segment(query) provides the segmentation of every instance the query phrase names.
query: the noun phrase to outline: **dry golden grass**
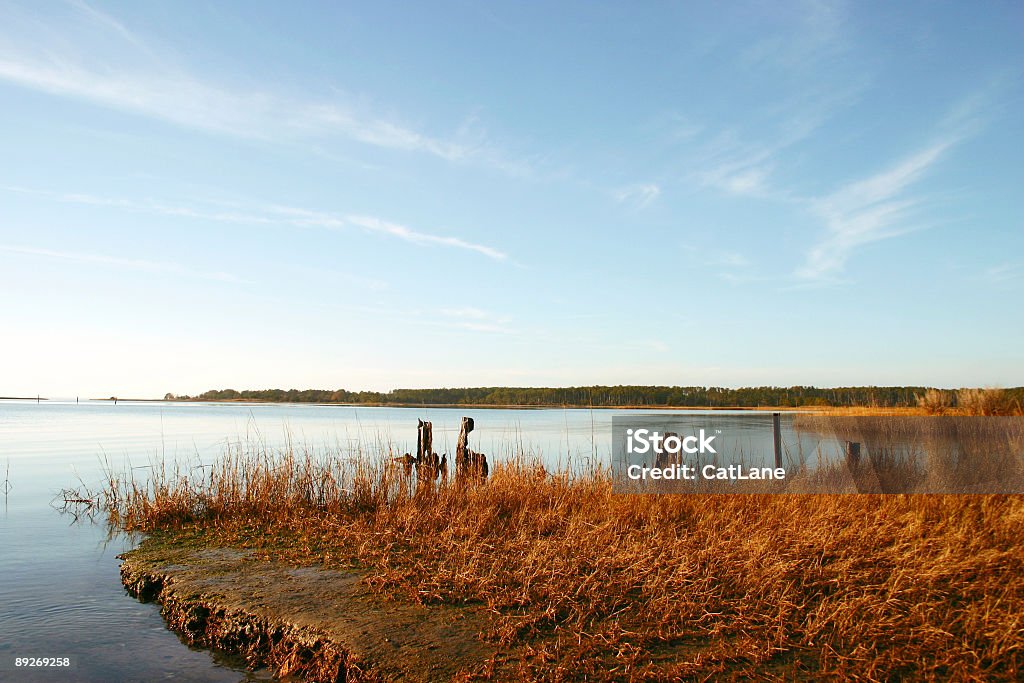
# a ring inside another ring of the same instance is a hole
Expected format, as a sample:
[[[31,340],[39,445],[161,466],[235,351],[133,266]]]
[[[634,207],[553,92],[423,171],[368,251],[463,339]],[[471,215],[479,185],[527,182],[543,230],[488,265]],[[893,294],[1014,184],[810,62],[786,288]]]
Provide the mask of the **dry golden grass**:
[[[856,484],[855,491],[894,493],[938,493],[1015,492],[1024,490],[1024,418],[1003,416],[971,417],[954,415],[889,417],[885,416],[817,415],[797,415],[792,423],[797,430],[816,433],[828,443],[839,444],[850,442],[860,444],[862,456],[856,465],[834,461],[800,473],[804,481],[813,485],[803,490],[822,492],[843,491],[843,486],[829,485],[829,479],[840,480],[845,474],[847,491],[851,478]]]
[[[986,389],[960,389],[956,394],[958,407],[964,414],[989,416],[1004,415],[1023,415],[1022,406],[1013,402],[1004,390],[996,388]]]
[[[1024,416],[1024,408],[1003,389],[995,388],[963,388],[956,391],[948,391],[931,389],[917,398],[918,406],[925,414],[934,415],[948,414],[966,416]]]
[[[954,392],[936,389],[929,389],[922,395],[917,397],[918,406],[923,409],[925,413],[935,415],[940,415],[948,412],[952,409],[955,398]]]
[[[1004,390],[996,388],[978,389],[965,388],[957,390],[930,389],[918,396],[916,406],[833,406],[796,408],[791,410],[822,415],[847,416],[904,416],[927,415],[976,416],[1024,416],[1024,407]],[[781,410],[778,408],[770,408],[769,410]]]
[[[479,605],[493,615],[492,627],[481,636],[498,641],[509,655],[481,665],[471,676],[497,679],[588,680],[828,679],[843,680],[1021,680],[1024,650],[1024,496],[784,496],[754,495],[626,496],[613,494],[610,474],[600,469],[571,476],[521,462],[497,465],[486,484],[415,487],[396,472],[367,460],[264,452],[232,452],[198,478],[157,468],[155,479],[144,483],[112,476],[105,496],[113,523],[130,530],[173,530],[206,543],[244,546],[289,562],[362,567],[372,588],[400,600]]]
[[[927,415],[931,414],[924,408],[920,406],[906,407],[855,406],[827,406],[823,407],[812,407],[794,410],[807,414],[841,416],[904,416]]]

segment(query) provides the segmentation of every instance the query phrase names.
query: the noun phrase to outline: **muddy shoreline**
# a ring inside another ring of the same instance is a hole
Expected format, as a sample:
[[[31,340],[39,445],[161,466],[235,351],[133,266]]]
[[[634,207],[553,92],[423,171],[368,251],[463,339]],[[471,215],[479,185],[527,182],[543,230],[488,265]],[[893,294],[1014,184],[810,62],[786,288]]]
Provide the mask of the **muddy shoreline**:
[[[157,537],[145,540],[137,549],[121,555],[121,580],[128,592],[142,601],[159,603],[166,625],[190,645],[215,649],[242,656],[251,669],[266,667],[278,676],[313,681],[449,681],[479,672],[496,653],[496,647],[478,638],[486,623],[486,616],[474,607],[426,606],[387,600],[368,591],[360,571],[295,566],[259,559],[250,551],[227,548],[190,547]]]

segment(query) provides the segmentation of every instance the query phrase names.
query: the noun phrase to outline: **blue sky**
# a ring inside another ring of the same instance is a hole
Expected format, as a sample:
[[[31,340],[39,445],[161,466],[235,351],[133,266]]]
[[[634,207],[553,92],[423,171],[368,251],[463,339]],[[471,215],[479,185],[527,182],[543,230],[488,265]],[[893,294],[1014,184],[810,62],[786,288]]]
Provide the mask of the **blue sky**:
[[[0,395],[161,395],[225,387],[370,388],[485,385],[650,384],[923,384],[944,386],[1024,384],[1024,200],[1024,10],[1019,3],[445,3],[0,3]]]

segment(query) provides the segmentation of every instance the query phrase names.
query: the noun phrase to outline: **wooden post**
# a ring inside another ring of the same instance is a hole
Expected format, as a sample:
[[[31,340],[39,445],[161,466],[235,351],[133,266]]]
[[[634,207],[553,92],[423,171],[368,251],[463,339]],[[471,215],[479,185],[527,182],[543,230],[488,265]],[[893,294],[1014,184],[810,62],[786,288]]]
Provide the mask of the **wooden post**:
[[[469,434],[476,425],[473,421],[473,418],[463,418],[462,423],[459,427],[459,439],[456,443],[455,448],[455,467],[457,472],[469,470]]]
[[[424,422],[423,452],[421,456],[421,461],[425,461],[433,454],[432,445],[432,422]]]
[[[418,418],[417,431],[417,441],[415,453],[416,453],[415,457],[418,458],[422,451],[422,439],[423,421]]]
[[[455,450],[455,456],[457,462],[465,457],[469,449],[469,432],[473,431],[474,423],[472,418],[463,418],[462,423],[459,427],[459,439],[456,443]]]
[[[781,418],[780,413],[776,412],[773,415],[774,458],[775,468],[782,468],[782,453],[781,430]]]
[[[679,434],[672,432],[666,432],[660,449],[656,454],[656,460],[655,467],[662,468],[672,465],[677,465],[681,464],[681,449],[670,450],[665,444],[669,437],[674,437],[679,438]]]
[[[851,467],[856,468],[859,464],[861,452],[861,444],[857,442],[847,441],[846,444],[846,458],[847,464]]]
[[[418,420],[417,447],[416,459],[418,463],[426,462],[430,457],[432,453],[432,422]]]
[[[475,424],[473,418],[463,417],[461,423],[456,452],[456,479],[463,479],[468,476],[472,476],[486,479],[488,472],[488,465],[485,454],[472,451],[468,444],[468,435],[474,428]]]
[[[405,456],[409,468],[415,466],[417,477],[417,486],[426,485],[431,486],[441,473],[447,479],[447,454],[442,458],[432,450],[432,423],[428,421],[418,420],[417,437],[417,452],[415,457]]]

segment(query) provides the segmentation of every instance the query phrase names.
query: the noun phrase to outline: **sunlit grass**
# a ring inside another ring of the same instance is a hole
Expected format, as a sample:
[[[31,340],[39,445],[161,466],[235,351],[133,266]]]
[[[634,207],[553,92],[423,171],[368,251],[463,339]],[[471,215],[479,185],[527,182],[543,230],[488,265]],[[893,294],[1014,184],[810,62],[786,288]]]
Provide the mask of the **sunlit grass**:
[[[207,468],[155,464],[146,480],[111,474],[102,498],[112,522],[123,529],[175,531],[211,543],[254,548],[262,555],[297,563],[360,567],[373,590],[405,601],[477,605],[493,616],[485,636],[518,654],[497,668],[498,675],[557,680],[603,679],[830,676],[843,679],[1018,679],[1024,659],[1024,499],[1020,496],[694,495],[616,496],[611,473],[599,466],[551,472],[525,458],[496,463],[486,483],[439,482],[421,485],[387,464],[388,452],[330,453],[238,447]]]

